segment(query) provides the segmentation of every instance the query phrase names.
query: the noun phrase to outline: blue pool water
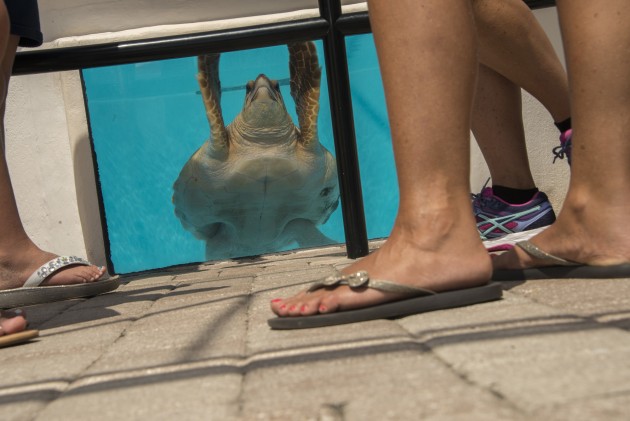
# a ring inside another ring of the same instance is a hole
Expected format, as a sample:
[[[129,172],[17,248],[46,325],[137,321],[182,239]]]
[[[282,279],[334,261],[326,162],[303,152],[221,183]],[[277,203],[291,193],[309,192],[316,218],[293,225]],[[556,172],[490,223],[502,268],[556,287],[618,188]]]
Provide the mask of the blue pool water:
[[[88,69],[83,71],[88,110],[113,265],[115,273],[128,273],[205,260],[204,243],[183,229],[173,210],[172,187],[183,165],[209,136],[209,127],[196,78],[196,57]],[[383,92],[371,34],[347,38],[347,45],[364,202],[369,239],[388,236],[397,210],[398,193]],[[245,93],[245,83],[262,73],[281,82],[281,89],[288,109],[296,122],[295,109],[288,84],[288,51],[284,46],[222,54],[220,68],[224,121],[228,124],[241,110]],[[329,100],[324,72],[320,100],[319,135],[321,143],[334,155]],[[340,243],[345,242],[340,206],[320,229],[327,236]],[[321,42],[316,42],[322,67],[325,72]]]

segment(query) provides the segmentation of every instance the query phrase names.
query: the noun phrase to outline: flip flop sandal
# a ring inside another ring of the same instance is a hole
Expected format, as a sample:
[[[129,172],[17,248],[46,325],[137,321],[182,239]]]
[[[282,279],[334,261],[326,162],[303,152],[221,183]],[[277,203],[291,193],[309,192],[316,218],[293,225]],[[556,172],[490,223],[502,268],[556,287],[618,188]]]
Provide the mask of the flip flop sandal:
[[[630,263],[626,263],[606,266],[592,266],[570,261],[553,255],[542,250],[529,241],[516,242],[517,246],[533,257],[554,264],[549,266],[523,269],[503,269],[495,270],[492,277],[493,281],[504,281],[527,280],[569,278],[593,279],[604,278],[630,278]]]
[[[39,330],[27,330],[25,331],[19,332],[11,334],[5,334],[0,336],[0,348],[11,346],[27,342],[35,338],[39,335]],[[0,328],[0,332],[2,332],[2,328]]]
[[[94,296],[115,290],[121,284],[118,276],[92,282],[77,284],[46,286],[41,286],[42,282],[54,273],[68,266],[75,265],[82,265],[87,266],[92,265],[87,261],[77,256],[61,256],[47,262],[38,269],[30,276],[22,287],[18,288],[0,291],[0,309],[18,307],[59,301],[68,299],[89,297]]]
[[[382,280],[370,279],[368,273],[363,271],[348,275],[334,275],[312,285],[307,292],[311,292],[323,288],[347,285],[353,290],[371,288],[383,291],[406,294],[409,298],[360,309],[308,316],[287,317],[278,317],[268,320],[269,326],[274,329],[291,329],[312,328],[380,319],[391,319],[431,311],[465,306],[499,299],[503,296],[500,284],[494,283],[488,284],[478,287],[442,292],[437,292],[422,288],[413,287]]]

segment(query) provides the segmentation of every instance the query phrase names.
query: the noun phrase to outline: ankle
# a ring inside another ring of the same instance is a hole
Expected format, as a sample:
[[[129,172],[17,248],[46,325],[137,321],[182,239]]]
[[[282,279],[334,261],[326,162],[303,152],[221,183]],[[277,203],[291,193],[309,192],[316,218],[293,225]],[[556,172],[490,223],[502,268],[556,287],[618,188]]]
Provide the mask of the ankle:
[[[10,246],[5,246],[4,244],[0,244],[0,267],[15,269],[22,268],[23,265],[28,265],[32,260],[33,257],[44,252],[40,249],[27,237],[26,239],[13,242]]]
[[[513,204],[523,204],[528,202],[533,199],[535,195],[540,191],[536,187],[530,188],[513,188],[500,185],[492,185],[493,194],[500,199],[508,203]]]

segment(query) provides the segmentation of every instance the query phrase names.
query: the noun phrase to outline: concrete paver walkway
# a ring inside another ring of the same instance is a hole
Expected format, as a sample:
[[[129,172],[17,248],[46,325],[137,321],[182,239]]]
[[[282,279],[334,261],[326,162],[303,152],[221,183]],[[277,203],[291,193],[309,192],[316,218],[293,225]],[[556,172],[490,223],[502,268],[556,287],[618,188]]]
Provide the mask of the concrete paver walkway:
[[[0,420],[516,420],[630,420],[630,280],[561,280],[505,283],[504,299],[496,302],[390,320],[297,331],[271,331],[267,325],[270,299],[291,293],[349,263],[341,246],[281,255],[173,269],[127,277],[117,292],[85,300],[75,300],[27,308],[31,327],[41,329],[41,338],[30,343],[0,350]]]

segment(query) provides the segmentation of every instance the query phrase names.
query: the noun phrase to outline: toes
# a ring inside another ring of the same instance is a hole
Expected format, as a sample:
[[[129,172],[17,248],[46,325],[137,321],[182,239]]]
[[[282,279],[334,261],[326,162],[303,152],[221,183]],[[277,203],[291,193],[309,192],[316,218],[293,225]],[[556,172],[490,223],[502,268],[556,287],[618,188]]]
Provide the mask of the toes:
[[[0,336],[7,334],[18,333],[16,332],[25,331],[27,323],[25,318],[20,315],[14,315],[14,313],[8,312],[2,312],[0,315]]]
[[[288,313],[288,307],[284,300],[279,298],[272,300],[270,304],[271,306],[271,310],[276,314],[283,317],[287,315]]]
[[[48,278],[42,285],[68,285],[73,284],[94,282],[100,279],[106,271],[103,267],[76,265],[63,268]]]
[[[271,301],[271,308],[273,312],[279,316],[283,317],[287,316],[291,317],[300,316],[306,316],[316,314],[319,312],[319,297],[315,295],[301,293],[288,299],[282,299],[278,298]]]
[[[339,309],[339,304],[336,296],[331,294],[323,298],[319,304],[318,311],[321,313],[330,313],[335,312]]]
[[[104,273],[104,269],[94,266],[82,266],[77,268],[76,275],[82,278],[84,282],[91,282],[96,280],[100,278]]]
[[[95,266],[79,266],[67,269],[72,272],[72,274],[77,277],[84,283],[88,282],[92,282],[98,280],[104,274],[105,270],[104,268],[100,268]]]
[[[289,316],[296,316],[300,315],[300,310],[301,306],[299,302],[297,303],[293,303],[289,305],[288,312]]]

